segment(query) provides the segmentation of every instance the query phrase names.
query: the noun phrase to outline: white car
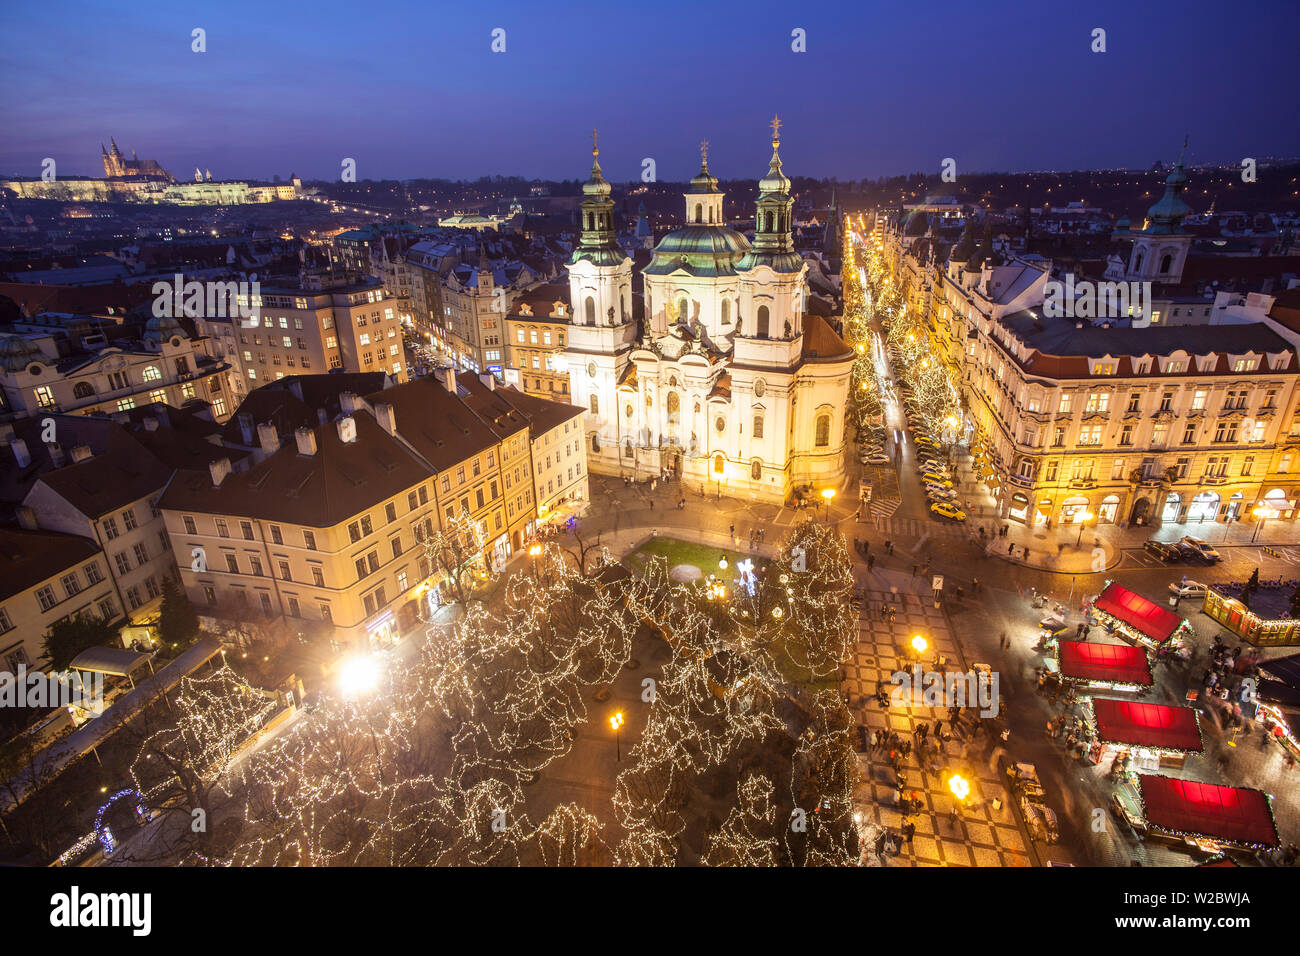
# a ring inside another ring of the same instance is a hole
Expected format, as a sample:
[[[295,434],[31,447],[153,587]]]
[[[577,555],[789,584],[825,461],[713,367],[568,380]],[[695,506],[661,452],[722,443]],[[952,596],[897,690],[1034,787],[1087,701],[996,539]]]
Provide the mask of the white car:
[[[1220,560],[1220,554],[1207,542],[1193,536],[1185,536],[1180,540],[1180,544],[1187,547],[1195,550],[1208,564]]]
[[[1184,581],[1169,583],[1169,589],[1170,593],[1180,598],[1195,598],[1204,597],[1208,589],[1207,584],[1189,580],[1182,580]]]

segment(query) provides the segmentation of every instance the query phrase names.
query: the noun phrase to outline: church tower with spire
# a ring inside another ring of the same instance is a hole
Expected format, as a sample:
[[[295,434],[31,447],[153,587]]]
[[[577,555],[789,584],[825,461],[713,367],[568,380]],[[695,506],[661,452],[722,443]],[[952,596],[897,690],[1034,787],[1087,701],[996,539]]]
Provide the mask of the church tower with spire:
[[[571,309],[568,340],[564,354],[570,377],[570,393],[574,404],[587,408],[586,431],[592,437],[587,456],[593,465],[618,466],[616,387],[628,364],[630,351],[636,338],[636,325],[632,313],[632,262],[617,241],[614,225],[614,204],[609,183],[604,180],[599,162],[597,135],[593,129],[593,162],[580,205],[580,236],[568,264]]]
[[[1181,197],[1189,181],[1183,167],[1187,143],[1185,138],[1182,151],[1174,168],[1165,181],[1165,190],[1161,199],[1148,210],[1146,222],[1142,228],[1133,232],[1134,240],[1125,277],[1128,281],[1148,281],[1158,284],[1179,284],[1182,279],[1182,274],[1190,248],[1192,236],[1183,229],[1183,220],[1193,211]]]

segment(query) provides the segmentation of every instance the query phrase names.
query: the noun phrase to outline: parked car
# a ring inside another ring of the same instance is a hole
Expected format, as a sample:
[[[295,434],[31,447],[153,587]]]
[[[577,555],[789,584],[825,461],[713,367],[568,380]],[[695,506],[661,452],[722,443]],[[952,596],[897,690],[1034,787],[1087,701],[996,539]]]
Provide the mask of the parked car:
[[[1145,542],[1143,547],[1146,552],[1168,563],[1179,562],[1182,558],[1181,550],[1176,546],[1152,539]]]
[[[1180,598],[1195,598],[1204,597],[1208,589],[1207,585],[1202,583],[1185,579],[1180,582],[1174,582],[1169,584],[1170,593]]]
[[[888,465],[891,461],[889,457],[882,453],[869,456],[863,459],[862,464],[871,465]]]
[[[932,471],[921,472],[920,478],[924,482],[934,484],[948,488],[952,488],[953,484],[951,480],[943,474]]]
[[[958,521],[966,521],[966,514],[954,504],[947,502],[936,502],[931,504],[930,510],[935,514]]]
[[[1221,556],[1209,543],[1201,539],[1191,536],[1184,536],[1179,543],[1188,548],[1194,549],[1201,558],[1208,563],[1213,563],[1219,561]]]

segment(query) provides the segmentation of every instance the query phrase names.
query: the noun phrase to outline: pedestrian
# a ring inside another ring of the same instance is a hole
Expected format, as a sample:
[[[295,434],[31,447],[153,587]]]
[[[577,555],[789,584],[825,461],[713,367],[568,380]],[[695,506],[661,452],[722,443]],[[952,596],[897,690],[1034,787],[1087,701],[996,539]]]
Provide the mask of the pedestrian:
[[[1008,547],[1008,556],[1014,556],[1015,547],[1014,543],[1010,543]]]
[[[1028,550],[1027,546],[1024,550],[1024,561],[1028,562],[1030,554],[1029,548]]]
[[[912,577],[915,578],[918,574],[918,570],[919,566],[913,563],[912,568]]]
[[[867,560],[867,565],[869,573],[873,572],[874,565],[875,561],[875,555],[868,555]]]
[[[913,838],[916,828],[915,824],[909,820],[909,821],[904,824],[903,829],[904,834],[909,847],[913,844]]]

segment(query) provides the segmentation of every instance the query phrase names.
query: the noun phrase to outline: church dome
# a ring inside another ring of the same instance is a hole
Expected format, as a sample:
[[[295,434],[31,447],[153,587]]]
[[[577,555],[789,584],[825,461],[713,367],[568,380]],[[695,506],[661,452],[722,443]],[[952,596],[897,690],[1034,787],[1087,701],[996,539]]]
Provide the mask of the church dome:
[[[44,355],[36,345],[20,335],[0,336],[0,366],[10,372],[17,372],[25,370],[33,362],[44,362]]]
[[[648,275],[665,275],[682,268],[694,275],[731,275],[736,273],[735,263],[750,250],[750,245],[744,235],[726,226],[714,224],[710,225],[692,223],[674,230],[663,237],[654,249],[652,262],[642,271]]]
[[[170,316],[154,316],[149,319],[145,327],[145,337],[155,339],[160,341],[178,333],[183,334],[183,328],[175,318]]]

